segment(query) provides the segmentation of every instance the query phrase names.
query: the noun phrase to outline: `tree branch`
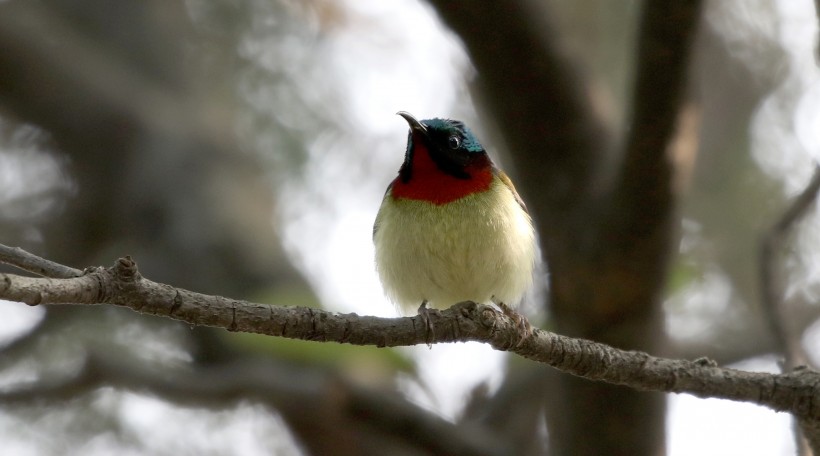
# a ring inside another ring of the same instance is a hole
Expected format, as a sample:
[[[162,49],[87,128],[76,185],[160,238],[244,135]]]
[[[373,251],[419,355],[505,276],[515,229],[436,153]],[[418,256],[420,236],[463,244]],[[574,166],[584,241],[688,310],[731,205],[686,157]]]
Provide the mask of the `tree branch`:
[[[148,280],[141,276],[134,261],[126,256],[110,268],[87,269],[82,277],[62,279],[24,277],[10,274],[0,274],[0,298],[23,302],[31,305],[68,303],[83,304],[111,304],[130,308],[140,313],[171,318],[197,326],[214,326],[226,329],[297,339],[380,346],[405,346],[426,343],[479,341],[488,344],[497,350],[508,351],[583,378],[627,386],[638,390],[682,393],[756,403],[778,411],[787,411],[810,423],[820,420],[820,373],[804,367],[782,374],[748,372],[718,367],[710,360],[685,361],[654,357],[642,352],[620,350],[588,340],[571,338],[538,329],[527,335],[519,332],[519,325],[498,311],[488,306],[465,302],[430,316],[434,334],[428,334],[420,317],[388,318],[334,313],[311,308],[274,306],[197,293]]]
[[[552,26],[533,2],[515,1],[500,1],[428,0],[441,18],[462,40],[478,72],[476,81],[483,94],[483,100],[491,110],[515,159],[527,201],[535,217],[550,220],[562,219],[582,206],[594,187],[589,181],[597,170],[593,168],[610,138],[601,120],[591,107],[590,96],[574,59],[561,45]],[[553,230],[556,224],[545,223],[541,230]],[[554,233],[553,237],[540,236],[548,241],[561,233]],[[533,191],[526,192],[528,181]]]
[[[769,328],[775,342],[775,348],[784,358],[784,369],[791,369],[798,364],[807,362],[807,357],[801,347],[799,339],[792,336],[787,324],[784,312],[781,286],[776,273],[777,261],[777,255],[782,249],[786,239],[796,224],[807,214],[808,210],[816,200],[820,186],[820,164],[817,164],[811,180],[807,186],[763,237],[760,244],[760,282],[763,308]]]
[[[794,227],[807,213],[816,200],[820,186],[820,164],[816,164],[814,174],[807,187],[803,190],[761,240],[759,253],[760,257],[759,264],[762,308],[773,339],[776,351],[783,355],[782,371],[794,368],[799,363],[807,363],[808,357],[802,347],[799,337],[802,333],[795,333],[788,323],[784,307],[781,284],[777,272],[777,256],[782,250],[788,236]],[[804,444],[802,434],[810,441],[809,445],[817,447],[818,441],[818,424],[798,418],[795,429],[796,446],[800,455],[810,454]]]
[[[37,381],[0,394],[0,403],[7,405],[24,404],[33,401],[65,401],[106,386],[151,394],[177,404],[210,408],[220,408],[249,398],[270,406],[283,415],[294,432],[313,454],[355,455],[382,454],[408,454],[409,449],[423,448],[434,455],[479,456],[501,456],[510,454],[486,427],[450,423],[390,394],[368,390],[324,371],[300,368],[253,357],[246,357],[219,364],[170,369],[166,366],[160,369],[141,366],[91,350],[82,366],[74,376],[54,381]],[[349,441],[349,447],[342,448],[338,441]],[[323,435],[322,439],[315,438],[317,433]]]
[[[62,265],[40,257],[33,255],[18,247],[14,248],[3,245],[0,245],[0,262],[14,266],[18,268],[41,276],[55,278],[65,278],[78,277],[82,275],[82,271]]]
[[[613,231],[605,235],[610,239],[617,239],[629,254],[624,255],[650,290],[649,294],[657,294],[661,289],[655,285],[663,282],[673,231],[672,226],[675,203],[672,180],[674,170],[668,148],[673,138],[685,89],[692,44],[698,29],[702,2],[698,0],[646,2],[642,15],[632,113],[631,124],[625,146],[623,165],[617,180],[608,222],[602,225]],[[655,304],[657,299],[641,299],[634,303],[647,302]]]
[[[643,217],[651,217],[654,211],[661,210],[660,217],[664,218],[671,204],[671,178],[672,168],[667,149],[675,130],[675,126],[686,86],[688,63],[691,57],[692,47],[700,20],[702,1],[698,0],[668,2],[649,2],[645,4],[641,23],[635,84],[634,88],[631,124],[625,148],[624,166],[618,186],[626,190],[621,197],[630,197],[637,210],[649,205]],[[646,222],[642,219],[622,217],[637,226]]]
[[[815,58],[817,63],[820,64],[820,36],[818,36],[818,42],[816,43],[815,54]],[[815,0],[814,5],[815,3],[815,11],[818,21],[819,24],[820,22],[820,0]]]

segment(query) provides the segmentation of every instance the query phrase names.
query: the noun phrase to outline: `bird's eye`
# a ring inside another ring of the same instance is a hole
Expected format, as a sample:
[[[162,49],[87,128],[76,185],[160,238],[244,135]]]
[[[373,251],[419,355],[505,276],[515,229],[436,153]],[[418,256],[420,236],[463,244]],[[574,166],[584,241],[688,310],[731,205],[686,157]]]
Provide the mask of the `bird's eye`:
[[[449,148],[454,150],[459,148],[461,145],[461,139],[457,136],[453,135],[448,138],[448,142]]]

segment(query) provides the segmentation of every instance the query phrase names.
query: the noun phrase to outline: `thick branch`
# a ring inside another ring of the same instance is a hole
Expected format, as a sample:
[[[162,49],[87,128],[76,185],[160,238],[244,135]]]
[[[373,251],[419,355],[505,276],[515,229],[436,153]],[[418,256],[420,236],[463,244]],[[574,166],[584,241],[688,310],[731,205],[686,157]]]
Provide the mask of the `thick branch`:
[[[805,367],[783,374],[753,373],[718,367],[711,361],[687,361],[653,357],[643,352],[620,350],[592,341],[567,337],[536,329],[529,335],[519,334],[519,325],[491,307],[465,302],[430,316],[434,331],[429,335],[420,317],[394,319],[335,313],[303,307],[283,307],[205,295],[154,282],[141,277],[133,260],[126,256],[109,269],[90,269],[81,277],[64,279],[34,278],[0,273],[0,298],[28,303],[32,305],[68,303],[85,304],[111,304],[127,307],[141,313],[172,318],[194,325],[214,326],[230,330],[256,333],[297,339],[380,346],[403,346],[427,343],[476,341],[487,343],[497,350],[512,351],[526,358],[547,364],[564,372],[590,379],[628,386],[639,390],[688,393],[701,397],[713,397],[757,403],[779,411],[789,411],[799,418],[813,422],[820,418],[820,374]]]
[[[556,38],[554,29],[532,3],[520,1],[429,0],[431,5],[442,19],[462,40],[478,72],[477,82],[482,91],[484,101],[491,110],[515,159],[528,205],[536,217],[543,217],[545,221],[561,218],[583,206],[583,201],[591,191],[590,179],[595,171],[592,167],[609,139],[601,121],[592,109],[584,79],[575,66],[575,62]],[[551,230],[555,224],[545,223],[543,229]]]
[[[673,165],[669,153],[684,92],[691,46],[697,31],[700,17],[701,0],[645,2],[642,15],[635,85],[633,96],[631,124],[625,146],[623,164],[613,190],[613,200],[609,203],[601,233],[602,244],[610,245],[610,274],[629,284],[620,288],[622,302],[612,305],[601,303],[598,317],[603,322],[611,321],[613,312],[624,314],[631,310],[637,314],[648,312],[657,305],[666,275],[675,228],[675,196],[673,190]]]
[[[674,135],[685,84],[692,43],[699,23],[701,0],[646,2],[642,15],[631,123],[624,153],[623,166],[615,185],[613,204],[609,205],[608,221],[602,225],[606,230],[604,239],[617,240],[623,252],[615,263],[618,270],[625,268],[634,275],[637,290],[644,289],[643,296],[633,296],[633,304],[655,305],[665,273],[673,229],[674,197],[672,184],[673,168],[668,149]]]
[[[632,209],[651,222],[653,216],[664,218],[669,211],[672,187],[671,180],[672,167],[667,148],[675,132],[675,126],[685,89],[692,44],[698,28],[702,1],[698,0],[665,2],[647,2],[644,7],[640,33],[632,118],[625,150],[624,167],[619,183],[622,198],[628,198],[632,206],[622,205],[621,209]],[[640,218],[621,216],[626,220],[630,220],[635,228],[648,221]]]

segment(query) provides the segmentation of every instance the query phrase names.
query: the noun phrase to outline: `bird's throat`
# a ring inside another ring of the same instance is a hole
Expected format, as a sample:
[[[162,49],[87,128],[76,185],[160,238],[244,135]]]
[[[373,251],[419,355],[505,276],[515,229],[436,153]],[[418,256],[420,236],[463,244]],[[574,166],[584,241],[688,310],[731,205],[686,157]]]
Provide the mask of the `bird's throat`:
[[[391,193],[394,198],[405,198],[415,200],[427,201],[437,205],[445,204],[459,199],[471,194],[487,190],[490,186],[492,181],[492,169],[490,163],[481,161],[467,166],[464,170],[469,176],[468,178],[456,177],[442,170],[431,157],[427,147],[422,144],[417,144],[414,149],[409,163],[404,164],[411,167],[408,179],[397,178],[393,183]]]

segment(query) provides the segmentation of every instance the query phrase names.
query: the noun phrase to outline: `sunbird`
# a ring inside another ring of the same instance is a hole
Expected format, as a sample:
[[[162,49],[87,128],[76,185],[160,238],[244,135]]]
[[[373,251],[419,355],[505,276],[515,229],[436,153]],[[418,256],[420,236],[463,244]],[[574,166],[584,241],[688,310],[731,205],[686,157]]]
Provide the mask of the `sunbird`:
[[[536,253],[536,239],[532,222],[525,205],[508,176],[496,166],[471,130],[460,121],[438,118],[418,120],[408,112],[396,113],[408,122],[409,130],[404,160],[395,179],[388,186],[376,218],[373,230],[376,269],[388,297],[405,315],[417,311],[425,317],[429,307],[443,310],[459,302],[494,303],[510,316],[517,315],[513,309],[532,284]]]

